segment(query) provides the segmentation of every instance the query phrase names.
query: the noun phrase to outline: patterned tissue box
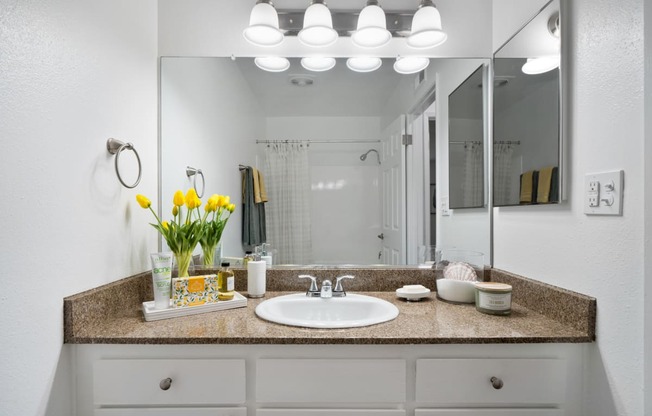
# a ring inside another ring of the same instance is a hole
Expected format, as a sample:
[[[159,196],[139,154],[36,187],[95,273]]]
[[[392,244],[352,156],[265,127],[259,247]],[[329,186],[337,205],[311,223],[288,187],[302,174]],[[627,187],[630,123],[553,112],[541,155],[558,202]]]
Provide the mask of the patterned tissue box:
[[[218,301],[218,286],[216,273],[209,275],[175,278],[172,279],[172,295],[173,307],[187,307],[201,305]]]

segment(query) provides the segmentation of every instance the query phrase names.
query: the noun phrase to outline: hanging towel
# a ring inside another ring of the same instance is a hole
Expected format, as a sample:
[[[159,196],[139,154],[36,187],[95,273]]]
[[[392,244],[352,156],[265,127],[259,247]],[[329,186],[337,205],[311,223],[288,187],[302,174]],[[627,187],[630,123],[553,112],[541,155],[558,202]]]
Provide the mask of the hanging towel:
[[[554,167],[552,171],[551,182],[551,186],[549,202],[553,203],[554,202],[559,202],[559,169],[558,167]]]
[[[551,202],[550,200],[552,181],[553,166],[549,166],[541,169],[539,173],[537,192],[537,196],[536,203],[547,203]]]
[[[246,247],[259,245],[266,242],[266,228],[264,203],[256,204],[254,194],[254,169],[248,166],[243,172],[242,181],[243,179],[243,198],[242,243]]]
[[[533,182],[533,171],[528,171],[520,175],[520,193],[519,204],[529,204],[532,202]]]
[[[257,168],[253,168],[254,197],[255,203],[258,204],[268,202],[266,191],[262,174]]]

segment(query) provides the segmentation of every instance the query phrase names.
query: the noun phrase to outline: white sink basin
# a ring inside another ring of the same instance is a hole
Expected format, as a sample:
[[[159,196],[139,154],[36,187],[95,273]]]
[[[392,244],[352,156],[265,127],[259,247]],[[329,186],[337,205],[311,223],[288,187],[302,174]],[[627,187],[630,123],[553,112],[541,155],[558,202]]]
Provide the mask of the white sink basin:
[[[256,307],[255,312],[262,319],[286,325],[313,328],[346,328],[367,326],[388,321],[397,317],[399,312],[397,307],[384,300],[368,296],[355,294],[348,294],[344,297],[326,298],[311,298],[302,293],[276,297],[265,301]]]

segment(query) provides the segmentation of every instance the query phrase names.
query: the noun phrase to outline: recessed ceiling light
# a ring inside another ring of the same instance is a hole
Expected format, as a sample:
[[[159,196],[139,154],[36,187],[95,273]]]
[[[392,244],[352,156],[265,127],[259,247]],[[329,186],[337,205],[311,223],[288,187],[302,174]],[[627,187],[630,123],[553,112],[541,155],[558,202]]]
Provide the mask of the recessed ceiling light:
[[[270,72],[282,72],[286,70],[290,67],[290,63],[288,59],[281,57],[257,57],[254,61],[257,67],[263,70]]]
[[[312,76],[304,75],[291,75],[289,78],[289,82],[293,85],[299,87],[306,87],[311,86],[313,85],[315,81],[313,77]]]

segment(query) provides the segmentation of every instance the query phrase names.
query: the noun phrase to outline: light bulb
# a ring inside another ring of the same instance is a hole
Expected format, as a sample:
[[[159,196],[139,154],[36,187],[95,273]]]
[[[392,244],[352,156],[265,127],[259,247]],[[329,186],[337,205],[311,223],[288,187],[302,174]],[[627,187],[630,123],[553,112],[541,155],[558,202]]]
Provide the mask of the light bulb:
[[[427,68],[430,62],[428,58],[420,57],[398,57],[394,63],[393,67],[396,72],[400,74],[412,74],[417,73]]]
[[[316,72],[320,72],[327,71],[331,69],[335,66],[336,62],[335,58],[329,57],[306,57],[301,59],[301,63],[302,67],[308,70]]]
[[[346,64],[348,68],[356,72],[372,72],[378,69],[382,64],[382,59],[375,57],[354,57],[348,59]]]
[[[286,70],[290,67],[290,63],[288,59],[281,57],[257,57],[254,61],[257,67],[263,70],[270,72],[282,72]]]
[[[269,47],[276,46],[283,42],[284,36],[279,27],[278,15],[275,9],[271,3],[267,1],[263,1],[256,4],[252,10],[250,16],[249,26],[244,30],[243,35],[246,40],[257,46]]]
[[[386,45],[390,40],[392,36],[390,32],[386,29],[386,18],[383,9],[377,5],[373,1],[369,1],[364,9],[360,13],[357,24],[357,29],[351,36],[352,42],[356,45],[365,48],[376,48]]]
[[[440,45],[447,39],[447,35],[442,29],[440,13],[430,0],[424,0],[415,14],[412,21],[412,28],[410,36],[407,39],[407,45],[413,48],[420,49],[430,48]]]
[[[337,32],[333,29],[332,18],[330,11],[323,3],[313,1],[313,2],[306,10],[304,16],[304,23],[303,28],[298,34],[299,41],[307,46],[314,47],[325,47],[333,44],[338,38]]]

